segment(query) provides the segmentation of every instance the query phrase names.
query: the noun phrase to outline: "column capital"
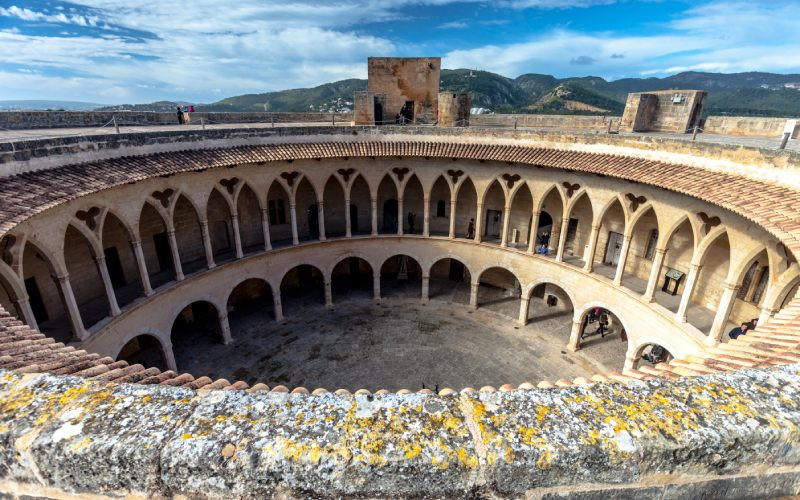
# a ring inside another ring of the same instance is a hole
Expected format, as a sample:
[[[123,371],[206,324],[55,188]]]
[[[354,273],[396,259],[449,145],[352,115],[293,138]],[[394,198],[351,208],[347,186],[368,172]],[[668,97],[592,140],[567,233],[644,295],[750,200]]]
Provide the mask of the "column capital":
[[[94,260],[99,264],[105,263],[106,259],[105,255],[96,255],[95,257],[94,255]]]
[[[130,239],[130,244],[135,247],[141,247],[142,243],[143,242],[139,239],[132,239],[131,241]]]
[[[734,292],[739,290],[741,288],[741,284],[737,282],[730,282],[726,281],[724,284],[724,288],[728,290],[734,291]]]
[[[208,219],[206,218],[199,218],[198,220],[201,227],[207,227],[208,225]]]
[[[170,228],[172,229],[167,229],[166,232],[168,236],[173,237],[175,236],[176,232],[174,228]]]
[[[597,232],[600,230],[601,226],[601,224],[593,224],[591,228],[593,230],[591,231]]]
[[[70,276],[68,272],[64,272],[64,273],[59,275],[51,276],[53,279],[58,281],[62,283],[69,281],[70,277]]]
[[[231,214],[231,218],[234,219],[238,219],[238,212],[232,212]]]

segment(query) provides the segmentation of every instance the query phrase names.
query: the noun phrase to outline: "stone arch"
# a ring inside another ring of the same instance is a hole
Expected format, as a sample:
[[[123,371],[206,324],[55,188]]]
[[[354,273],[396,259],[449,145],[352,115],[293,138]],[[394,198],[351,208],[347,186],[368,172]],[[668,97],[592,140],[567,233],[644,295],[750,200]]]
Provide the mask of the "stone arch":
[[[75,224],[69,224],[64,234],[64,260],[72,289],[84,325],[90,327],[106,317],[114,314],[114,306],[111,302],[104,284],[101,271],[99,266],[106,264],[97,258],[101,255],[98,250],[97,243],[89,240],[84,232],[78,229]]]
[[[508,194],[504,186],[498,179],[494,179],[481,194],[479,202],[483,207],[483,213],[477,215],[482,219],[476,221],[476,227],[481,227],[477,240],[481,241],[496,242],[502,241],[502,233],[505,208],[508,204]]]
[[[696,252],[696,265],[701,266],[697,276],[696,284],[689,297],[689,302],[694,305],[706,309],[709,313],[706,321],[688,316],[689,322],[705,333],[709,333],[713,325],[714,314],[717,310],[723,298],[731,269],[731,248],[728,231],[713,232],[703,241]]]
[[[638,369],[642,363],[648,363],[651,367],[661,362],[667,363],[674,358],[673,354],[659,342],[652,339],[647,340],[631,346],[633,355],[626,359],[626,369]],[[654,350],[655,347],[660,347],[664,351],[656,353]],[[651,360],[645,359],[649,355]]]
[[[534,200],[532,192],[526,183],[520,182],[517,187],[510,195],[509,207],[508,226],[506,232],[507,241],[509,246],[524,249],[528,248],[533,228],[531,227],[533,222],[532,217]]]
[[[337,298],[344,299],[353,299],[374,298],[374,269],[372,264],[364,255],[355,253],[348,253],[343,256],[337,257],[337,261],[325,271],[330,280],[333,299],[337,303]]]
[[[138,297],[144,295],[144,288],[141,280],[139,266],[133,248],[132,243],[135,237],[129,225],[108,210],[99,229],[101,246],[103,250],[110,280],[119,306],[124,307]]]
[[[280,293],[283,312],[288,314],[297,313],[305,307],[316,307],[327,303],[326,289],[329,285],[323,273],[316,265],[302,262],[294,263],[292,267],[283,273],[280,282]]]
[[[241,188],[237,191],[235,202],[242,248],[244,254],[249,254],[261,251],[265,249],[264,230],[262,220],[262,207],[256,192],[247,182],[243,182]]]
[[[378,186],[377,193],[378,227],[379,234],[397,234],[398,230],[399,217],[398,190],[396,183],[390,174],[386,174],[381,180]]]
[[[444,236],[449,235],[450,227],[450,218],[454,207],[451,203],[452,198],[452,192],[451,185],[443,175],[440,175],[434,182],[431,188],[429,196],[429,235]]]
[[[35,318],[40,331],[44,334],[59,341],[68,342],[73,338],[77,338],[83,332],[76,332],[70,319],[62,297],[62,292],[57,277],[66,275],[66,270],[61,263],[50,254],[44,251],[41,244],[29,237],[25,240],[22,252],[21,265],[19,272]]]
[[[490,266],[481,270],[476,277],[476,282],[478,286],[476,298],[472,302],[474,307],[491,310],[516,319],[519,315],[522,286],[517,274],[510,270],[499,266]]]
[[[283,183],[275,179],[270,185],[267,191],[267,210],[268,216],[270,237],[273,247],[290,245],[292,241],[292,233],[290,209],[293,198]]]
[[[592,232],[592,226],[594,222],[594,211],[591,200],[587,191],[583,190],[576,194],[574,199],[570,204],[567,210],[567,224],[562,226],[562,231],[566,228],[566,234],[562,236],[564,243],[563,253],[564,257],[564,261],[576,264],[583,265],[588,257],[585,253],[590,247],[589,243],[589,239]]]
[[[230,336],[227,314],[224,304],[219,304],[216,300],[212,301],[200,299],[196,299],[177,311],[171,325],[170,338],[177,367],[189,372],[194,371],[197,356],[214,349],[220,344],[229,342]]]
[[[566,285],[562,282],[548,277],[546,280],[538,280],[528,285],[522,292],[522,297],[526,298],[529,302],[527,313],[524,317],[526,323],[541,319],[541,316],[551,317],[553,313],[544,313],[538,309],[546,311],[567,311],[574,316],[574,308],[576,303],[576,299],[574,295]],[[549,295],[553,295],[556,299],[556,303],[548,302]],[[537,298],[543,307],[536,307]],[[560,313],[555,315],[560,317]]]
[[[470,239],[468,233],[468,229],[471,223],[474,231],[478,231],[475,220],[478,195],[476,187],[471,178],[468,175],[461,183],[456,186],[455,196],[456,202],[456,208],[455,213],[450,216],[454,217],[455,237]]]
[[[552,254],[557,250],[564,214],[564,207],[565,203],[563,198],[561,192],[555,184],[548,188],[540,199],[535,201],[536,210],[539,215],[534,234],[536,238],[536,244],[535,249],[540,254]],[[542,251],[542,247],[546,248],[546,252]]]
[[[27,294],[20,284],[17,276],[9,266],[4,262],[0,261],[0,306],[8,312],[24,322],[27,322],[24,312],[18,306],[18,301],[23,298],[27,297]]]
[[[686,290],[687,277],[692,271],[692,264],[696,245],[695,232],[691,220],[688,216],[684,216],[669,227],[668,231],[659,235],[659,244],[658,248],[666,250],[663,263],[662,270],[658,279],[657,287],[661,287],[664,274],[669,270],[677,270],[685,275],[675,295],[669,295],[665,293],[656,293],[654,297],[656,302],[673,312],[678,312],[681,295]]]
[[[761,305],[766,299],[768,285],[774,280],[773,267],[770,263],[769,255],[766,247],[757,247],[749,252],[736,267],[732,266],[729,272],[728,278],[739,286],[732,309],[727,319],[734,324],[739,324],[753,320],[758,320],[761,314]]]
[[[425,194],[422,183],[416,174],[411,174],[403,188],[403,212],[401,215],[404,234],[421,234],[423,229],[424,205]],[[409,214],[413,214],[413,228],[409,218]]]
[[[348,193],[350,202],[349,211],[350,215],[351,233],[353,235],[370,234],[372,221],[372,198],[370,186],[363,175],[358,174],[349,187]]]
[[[200,212],[190,198],[182,194],[178,194],[172,209],[172,223],[175,233],[175,238],[181,267],[185,275],[207,268],[208,264],[204,239],[202,235]]]
[[[320,217],[321,213],[317,191],[307,177],[303,176],[294,188],[294,197],[297,215],[297,231],[299,240],[304,241],[325,240],[324,221],[321,224]]]
[[[272,286],[265,279],[258,277],[252,277],[241,281],[226,294],[226,304],[232,331],[236,332],[241,331],[247,327],[249,323],[261,322],[266,314],[271,320],[275,318]]]
[[[177,369],[172,354],[172,350],[171,343],[165,341],[159,333],[152,333],[151,332],[128,335],[114,357],[118,361],[122,360],[126,361],[130,364],[140,364],[146,368],[150,368],[154,367],[164,371]]]
[[[626,252],[624,241],[627,234],[626,213],[623,204],[616,195],[602,208],[596,221],[598,229],[594,235],[594,227],[590,234],[588,253],[587,258],[591,259],[592,264],[589,268],[596,266],[597,271],[606,274],[608,278],[613,278],[617,267],[620,262],[624,263],[626,256],[622,254]],[[596,241],[591,241],[591,237],[596,237]]]
[[[603,355],[603,359],[599,359],[605,366],[622,368],[625,363],[629,342],[637,343],[639,332],[629,330],[630,323],[619,310],[604,301],[598,300],[591,300],[574,308],[575,314],[573,321],[573,332],[570,339],[570,348],[586,350],[598,357]],[[619,349],[604,349],[601,345],[608,345],[609,341],[626,344]],[[608,325],[601,330],[600,326],[604,312],[608,320]],[[599,310],[600,314],[595,315],[594,310]]]
[[[461,303],[468,305],[470,300],[470,290],[473,276],[467,264],[459,259],[449,255],[435,258],[426,272],[429,277],[429,298]]]
[[[397,254],[384,259],[379,269],[380,277],[381,297],[392,296],[398,296],[402,298],[421,298],[422,268],[419,259],[408,254]]]
[[[622,272],[620,284],[639,293],[645,293],[646,284],[650,277],[656,256],[659,249],[658,245],[661,238],[661,229],[657,212],[652,205],[648,204],[638,208],[630,220],[628,226],[629,249]]]
[[[342,237],[346,235],[346,197],[345,187],[337,175],[331,174],[323,188],[324,212],[324,224],[326,233],[326,237]]]
[[[223,195],[218,189],[214,188],[211,191],[207,199],[206,208],[206,217],[213,258],[216,263],[220,263],[235,259],[235,245],[234,230],[232,222],[233,216],[230,202],[227,196]]]
[[[141,241],[143,256],[152,288],[156,288],[176,278],[176,268],[168,232],[170,227],[163,211],[156,208],[149,200],[142,205],[138,219],[138,234]]]

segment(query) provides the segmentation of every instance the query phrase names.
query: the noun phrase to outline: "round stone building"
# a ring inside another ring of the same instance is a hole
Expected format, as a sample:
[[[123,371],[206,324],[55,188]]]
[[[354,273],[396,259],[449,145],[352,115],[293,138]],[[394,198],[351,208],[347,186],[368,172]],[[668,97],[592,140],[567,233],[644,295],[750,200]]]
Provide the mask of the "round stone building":
[[[208,128],[197,126],[104,135],[58,136],[0,144],[0,492],[57,498],[96,496],[169,497],[269,496],[594,497],[601,495],[767,497],[799,493],[799,404],[800,286],[800,155],[765,149],[756,141],[689,141],[690,137],[469,128],[324,126]],[[727,332],[746,322],[751,331],[732,340]]]

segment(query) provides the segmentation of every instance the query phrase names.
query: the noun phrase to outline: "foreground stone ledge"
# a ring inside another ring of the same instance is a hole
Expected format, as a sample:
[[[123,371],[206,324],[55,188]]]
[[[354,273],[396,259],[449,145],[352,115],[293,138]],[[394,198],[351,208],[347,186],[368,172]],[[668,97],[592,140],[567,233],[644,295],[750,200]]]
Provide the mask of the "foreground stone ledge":
[[[284,494],[299,497],[309,495],[390,497],[416,495],[449,497],[482,494],[552,498],[567,492],[586,498],[651,495],[689,498],[719,492],[735,497],[797,494],[800,481],[800,393],[800,364],[765,370],[749,370],[684,379],[548,389],[441,396],[420,394],[340,396],[207,391],[155,386],[105,384],[79,378],[0,372],[0,491],[56,497],[89,494],[105,495],[222,497]]]

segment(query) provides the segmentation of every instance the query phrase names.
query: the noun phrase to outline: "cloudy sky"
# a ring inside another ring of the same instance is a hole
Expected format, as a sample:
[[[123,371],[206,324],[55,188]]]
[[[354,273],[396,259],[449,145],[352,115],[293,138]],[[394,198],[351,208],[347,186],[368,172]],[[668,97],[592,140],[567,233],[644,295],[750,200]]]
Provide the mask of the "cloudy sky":
[[[0,99],[54,99],[112,103],[137,103],[163,99],[211,102],[227,96],[309,86],[351,77],[365,78],[367,56],[442,56],[444,68],[471,68],[497,72],[512,78],[525,73],[547,73],[558,77],[596,75],[609,79],[666,75],[688,70],[723,72],[760,71],[800,74],[800,0],[758,0],[736,1],[702,0],[287,0],[80,0],[71,3],[49,0],[0,0]]]

